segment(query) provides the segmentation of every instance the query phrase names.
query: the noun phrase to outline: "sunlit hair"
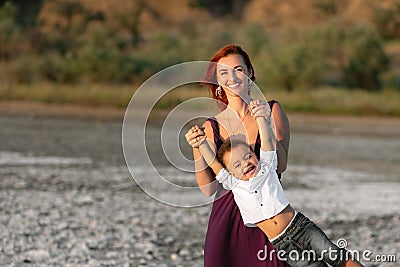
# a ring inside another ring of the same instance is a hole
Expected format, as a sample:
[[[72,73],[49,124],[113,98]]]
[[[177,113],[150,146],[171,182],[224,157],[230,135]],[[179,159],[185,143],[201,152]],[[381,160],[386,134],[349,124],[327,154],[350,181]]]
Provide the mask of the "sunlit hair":
[[[219,100],[217,102],[218,107],[222,110],[225,109],[228,104],[227,97],[223,89],[221,97],[218,96],[216,90],[219,86],[217,82],[216,68],[217,64],[216,63],[222,58],[232,54],[240,55],[242,57],[245,64],[248,70],[251,74],[250,79],[255,82],[255,73],[249,57],[247,53],[239,46],[232,44],[230,44],[223,47],[215,53],[215,55],[210,59],[211,65],[210,63],[208,67],[204,79],[205,83],[209,88],[209,90],[215,100]]]
[[[249,148],[251,152],[255,153],[251,146],[247,143],[241,140],[231,140],[228,138],[227,140],[223,142],[223,143],[220,147],[217,152],[217,157],[218,161],[222,163],[222,164],[226,169],[227,165],[224,161],[224,155],[227,153],[231,152],[232,149],[238,146],[243,145]]]

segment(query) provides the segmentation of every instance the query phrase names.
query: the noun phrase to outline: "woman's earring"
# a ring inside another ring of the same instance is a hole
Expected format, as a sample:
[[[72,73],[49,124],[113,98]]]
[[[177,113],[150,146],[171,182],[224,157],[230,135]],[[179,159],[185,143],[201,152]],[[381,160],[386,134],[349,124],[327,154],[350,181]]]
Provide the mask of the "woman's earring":
[[[217,87],[216,91],[216,95],[220,98],[222,98],[222,89],[220,85],[219,87]]]
[[[252,86],[253,81],[249,78],[248,79],[248,88],[250,89]]]

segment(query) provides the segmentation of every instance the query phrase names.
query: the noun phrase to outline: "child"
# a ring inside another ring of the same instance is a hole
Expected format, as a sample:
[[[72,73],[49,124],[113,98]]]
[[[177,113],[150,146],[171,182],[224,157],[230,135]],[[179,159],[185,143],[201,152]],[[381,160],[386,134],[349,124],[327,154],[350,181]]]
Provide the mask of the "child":
[[[191,132],[198,132],[196,143],[190,145],[199,149],[204,159],[217,175],[216,179],[227,189],[232,191],[245,225],[251,227],[257,226],[265,233],[277,250],[285,251],[286,258],[291,266],[327,266],[326,262],[333,266],[363,266],[354,260],[347,260],[345,250],[334,245],[326,236],[321,229],[301,213],[296,211],[291,207],[287,198],[284,193],[276,172],[277,166],[277,155],[275,149],[275,136],[271,128],[270,110],[265,103],[257,100],[251,102],[249,107],[258,124],[261,140],[260,160],[258,160],[254,152],[247,143],[239,141],[227,141],[219,149],[217,155],[218,160],[215,160],[215,154],[208,143],[201,127],[194,126]],[[305,249],[314,253],[307,253],[309,258],[301,258],[302,253]],[[299,255],[300,259],[295,259],[289,255]],[[290,252],[296,250],[295,254]]]

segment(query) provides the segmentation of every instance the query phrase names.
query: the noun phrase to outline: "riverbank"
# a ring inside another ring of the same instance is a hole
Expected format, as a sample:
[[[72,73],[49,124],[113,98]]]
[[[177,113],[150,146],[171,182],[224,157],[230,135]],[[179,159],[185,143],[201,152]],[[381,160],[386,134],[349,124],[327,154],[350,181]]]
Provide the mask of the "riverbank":
[[[302,112],[287,112],[291,123],[292,130],[299,132],[307,132],[356,135],[359,134],[375,136],[385,136],[400,137],[400,118],[388,116],[342,115],[332,115]],[[16,101],[4,102],[0,102],[0,115],[7,116],[22,116],[32,118],[38,117],[59,118],[77,118],[104,121],[109,120],[122,121],[126,110],[126,109],[107,106],[97,106],[99,107],[69,104],[54,104],[35,102]],[[161,111],[160,112],[165,113],[168,111]]]

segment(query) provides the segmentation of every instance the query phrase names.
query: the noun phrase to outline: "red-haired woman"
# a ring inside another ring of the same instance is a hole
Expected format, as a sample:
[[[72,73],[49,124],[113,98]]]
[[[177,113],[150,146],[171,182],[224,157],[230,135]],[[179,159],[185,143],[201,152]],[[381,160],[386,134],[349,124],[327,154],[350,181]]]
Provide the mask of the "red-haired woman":
[[[193,148],[197,183],[204,194],[210,196],[216,193],[210,217],[206,236],[204,254],[204,267],[232,267],[285,266],[285,263],[278,260],[276,251],[262,231],[257,228],[246,227],[243,223],[239,210],[234,200],[232,192],[224,190],[215,178],[216,174],[206,164],[197,148]],[[208,119],[203,125],[207,137],[213,141],[213,148],[218,149],[225,139],[230,138],[242,139],[252,145],[254,150],[259,156],[260,142],[257,122],[249,113],[248,104],[250,100],[250,89],[255,78],[254,70],[248,55],[240,46],[228,45],[219,50],[211,59],[205,79],[208,83],[210,91],[217,102],[222,111],[213,118]],[[286,169],[290,135],[290,127],[288,119],[281,105],[275,101],[270,101],[269,104],[271,108],[277,134],[278,172],[279,176]],[[189,132],[186,136],[188,143],[194,146],[198,140],[196,132]]]

